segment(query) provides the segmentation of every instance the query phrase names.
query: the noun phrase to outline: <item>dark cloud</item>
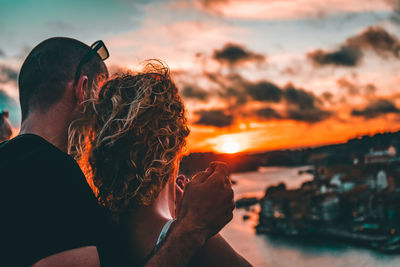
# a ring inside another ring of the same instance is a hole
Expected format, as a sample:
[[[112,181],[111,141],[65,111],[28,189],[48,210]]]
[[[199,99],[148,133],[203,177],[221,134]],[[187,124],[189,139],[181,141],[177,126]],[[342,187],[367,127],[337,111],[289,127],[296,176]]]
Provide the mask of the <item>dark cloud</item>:
[[[233,125],[234,119],[233,115],[227,114],[226,114],[224,110],[218,109],[213,109],[211,110],[200,110],[194,113],[196,113],[200,117],[198,121],[195,122],[195,124],[200,125],[219,127],[225,127]]]
[[[222,11],[221,13],[221,8],[224,8],[225,5],[229,3],[230,0],[193,0],[193,2],[204,10],[205,10],[219,16],[223,16]]]
[[[253,84],[249,84],[247,90],[248,94],[255,100],[259,101],[274,102],[280,102],[282,97],[282,91],[279,87],[272,83],[267,81],[263,81]]]
[[[360,92],[360,90],[358,86],[344,77],[342,77],[336,81],[338,86],[343,87],[341,88],[347,89],[348,94],[351,95],[358,95]]]
[[[332,115],[331,111],[325,110],[321,107],[323,102],[320,98],[316,97],[313,93],[306,91],[303,89],[295,88],[292,84],[288,84],[284,90],[284,96],[287,102],[287,114],[286,118],[293,120],[306,122],[311,123],[315,123],[326,119]]]
[[[255,111],[256,115],[260,118],[265,119],[282,119],[282,116],[275,110],[271,108],[267,107],[268,108],[264,108],[256,110]]]
[[[201,100],[203,101],[207,99],[208,97],[208,92],[199,88],[196,88],[192,86],[185,86],[183,90],[182,89],[182,94],[185,98],[189,98]]]
[[[289,84],[284,87],[280,87],[272,82],[265,80],[255,82],[251,82],[245,79],[241,76],[237,74],[233,75],[224,75],[216,73],[207,73],[208,78],[220,87],[219,92],[220,99],[226,103],[229,108],[232,108],[237,112],[232,115],[242,114],[253,115],[261,119],[270,119],[295,120],[310,123],[316,123],[332,116],[332,112],[323,108],[324,101],[330,101],[325,98],[316,96],[311,92],[298,88],[291,84]],[[279,112],[269,107],[254,110],[249,113],[244,110],[245,105],[250,103],[255,101],[267,104],[274,103],[279,103],[281,107]],[[220,112],[214,117],[225,117],[225,113]],[[233,123],[230,116],[229,121]]]
[[[360,33],[347,39],[337,50],[327,51],[319,49],[308,53],[307,57],[313,61],[317,65],[330,65],[354,67],[359,64],[364,55],[362,51],[371,50],[377,54],[385,57],[389,56],[400,57],[400,40],[394,35],[386,31],[383,27],[377,26],[370,26]]]
[[[332,103],[333,99],[334,99],[334,95],[330,92],[327,91],[322,94],[322,98],[328,102]]]
[[[6,56],[5,52],[1,49],[0,50],[0,57],[5,57]]]
[[[8,110],[9,112],[10,118],[9,116],[10,121],[14,127],[18,126],[20,122],[20,111],[18,102],[9,96],[4,90],[0,89],[0,110]]]
[[[263,119],[268,119],[291,120],[304,122],[311,123],[316,123],[324,120],[332,116],[332,111],[325,110],[315,103],[321,100],[315,100],[316,98],[311,94],[304,91],[304,90],[292,88],[287,88],[289,89],[284,91],[287,92],[286,96],[290,96],[289,97],[286,102],[285,109],[280,113],[273,109],[269,107],[264,108],[253,111],[257,117]],[[307,103],[310,105],[305,105]]]
[[[312,107],[314,108],[300,109],[289,109],[287,112],[287,119],[291,119],[292,120],[313,123],[319,122],[328,118],[333,114],[330,111],[324,110],[317,107]]]
[[[376,86],[373,84],[370,83],[366,85],[364,89],[366,95],[375,95],[375,94],[377,90]]]
[[[320,49],[307,53],[307,57],[312,60],[315,64],[320,65],[329,65],[346,66],[350,67],[355,66],[359,63],[363,55],[361,50],[357,47],[353,46],[341,46],[338,50],[332,51],[325,51]]]
[[[214,59],[222,63],[226,63],[230,65],[239,65],[239,64],[252,61],[253,62],[261,62],[265,60],[265,56],[248,50],[242,46],[237,44],[230,43],[226,43],[224,47],[219,50],[215,50],[213,56]]]
[[[223,75],[220,73],[204,73],[207,78],[218,86],[219,88],[217,91],[218,96],[226,102],[228,102],[230,107],[237,109],[247,103],[248,99],[248,93],[246,92],[249,82],[245,80],[242,76],[236,73],[231,73],[227,75]]]
[[[370,83],[364,84],[360,84],[353,81],[351,81],[344,77],[340,78],[336,81],[338,86],[347,90],[348,95],[353,96],[362,95],[368,98],[369,97],[374,96],[377,90],[376,86],[374,84]]]
[[[386,2],[390,4],[392,6],[393,10],[393,12],[390,18],[392,21],[398,24],[400,24],[400,0],[386,0]]]
[[[18,74],[19,73],[15,70],[9,67],[4,65],[0,65],[0,83],[6,83],[10,81],[12,81],[17,82]]]
[[[260,109],[254,111],[256,116],[263,119],[271,119],[292,120],[310,123],[315,123],[326,119],[332,115],[331,112],[322,108],[323,100],[312,93],[300,88],[296,88],[293,84],[287,84],[284,88],[280,88],[275,85],[271,87],[272,83],[265,82],[261,82],[257,84],[269,84],[267,88],[275,88],[271,91],[276,93],[268,97],[264,97],[263,102],[278,102],[283,104],[284,109],[279,113],[275,110],[269,107]],[[333,97],[331,94],[327,97]]]
[[[228,0],[197,0],[197,2],[201,4],[203,7],[207,8],[211,8],[215,6],[216,5],[227,3],[230,1]]]
[[[359,34],[353,37],[348,38],[346,42],[349,46],[357,47],[360,49],[371,49],[381,56],[385,56],[390,55],[397,57],[399,56],[400,46],[400,42],[398,38],[394,35],[389,33],[383,28],[379,26],[370,26]]]
[[[382,115],[390,113],[400,113],[400,111],[395,105],[392,101],[385,99],[378,99],[373,101],[363,109],[356,109],[352,110],[351,114],[354,116],[359,116],[363,117],[367,119],[375,118]]]
[[[316,102],[320,101],[313,94],[302,89],[299,89],[295,88],[292,84],[288,84],[284,90],[285,98],[288,102],[288,103],[296,105],[298,108],[303,109],[311,108],[315,107],[316,103]]]

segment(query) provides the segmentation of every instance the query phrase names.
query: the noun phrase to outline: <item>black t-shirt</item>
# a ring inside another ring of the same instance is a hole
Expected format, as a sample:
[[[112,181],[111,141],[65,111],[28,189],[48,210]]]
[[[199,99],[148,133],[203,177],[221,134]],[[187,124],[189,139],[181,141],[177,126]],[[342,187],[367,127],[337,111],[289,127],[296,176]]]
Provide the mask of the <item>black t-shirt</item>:
[[[28,266],[47,256],[71,249],[87,246],[96,246],[99,253],[101,265],[119,266],[122,261],[122,253],[117,240],[109,223],[108,216],[104,209],[100,207],[79,166],[74,159],[42,138],[32,134],[25,134],[0,144],[0,226],[0,241],[2,245],[0,261],[0,266],[7,262],[6,266]]]

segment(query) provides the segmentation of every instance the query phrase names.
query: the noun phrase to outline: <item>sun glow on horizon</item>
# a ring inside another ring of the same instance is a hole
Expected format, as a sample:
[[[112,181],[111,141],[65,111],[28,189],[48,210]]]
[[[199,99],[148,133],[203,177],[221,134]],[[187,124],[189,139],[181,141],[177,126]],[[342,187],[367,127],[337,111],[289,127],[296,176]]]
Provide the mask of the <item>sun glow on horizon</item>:
[[[232,141],[228,141],[224,143],[223,142],[222,149],[223,152],[231,154],[236,153],[240,151],[240,144],[238,142]]]
[[[236,153],[242,152],[248,150],[249,146],[249,137],[247,133],[236,133],[234,134],[225,134],[217,136],[213,138],[208,138],[210,139],[206,140],[206,144],[210,147],[208,151],[213,151],[217,153],[233,154]]]

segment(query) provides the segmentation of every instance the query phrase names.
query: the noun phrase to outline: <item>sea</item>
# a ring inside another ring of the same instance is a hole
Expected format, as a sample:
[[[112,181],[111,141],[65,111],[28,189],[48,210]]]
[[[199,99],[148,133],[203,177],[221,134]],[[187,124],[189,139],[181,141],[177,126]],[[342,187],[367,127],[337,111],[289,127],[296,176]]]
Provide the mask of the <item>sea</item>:
[[[234,213],[234,218],[221,232],[222,236],[227,240],[234,249],[248,260],[253,266],[314,267],[365,267],[388,266],[400,266],[400,255],[387,255],[370,249],[358,247],[342,243],[321,239],[317,237],[310,239],[304,239],[262,235],[257,235],[254,228],[258,222],[258,212],[260,208],[258,204],[247,210],[243,209],[236,209]],[[299,171],[310,169],[310,165],[301,167],[263,167],[259,171],[233,174],[231,178],[237,182],[233,187],[235,194],[235,199],[247,196],[253,196],[262,197],[267,187],[273,185],[277,185],[283,181],[288,189],[295,189],[300,187],[303,182],[312,180],[313,176],[307,173],[299,174]],[[247,220],[242,219],[244,215],[250,216]]]

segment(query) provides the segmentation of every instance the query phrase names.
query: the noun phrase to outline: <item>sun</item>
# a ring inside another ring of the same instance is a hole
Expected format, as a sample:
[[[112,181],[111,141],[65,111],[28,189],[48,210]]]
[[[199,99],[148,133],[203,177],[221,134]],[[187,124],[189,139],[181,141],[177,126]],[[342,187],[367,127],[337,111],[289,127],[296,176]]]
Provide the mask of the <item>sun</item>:
[[[225,141],[222,146],[222,150],[223,152],[231,154],[240,151],[240,144],[238,142],[232,141]]]

